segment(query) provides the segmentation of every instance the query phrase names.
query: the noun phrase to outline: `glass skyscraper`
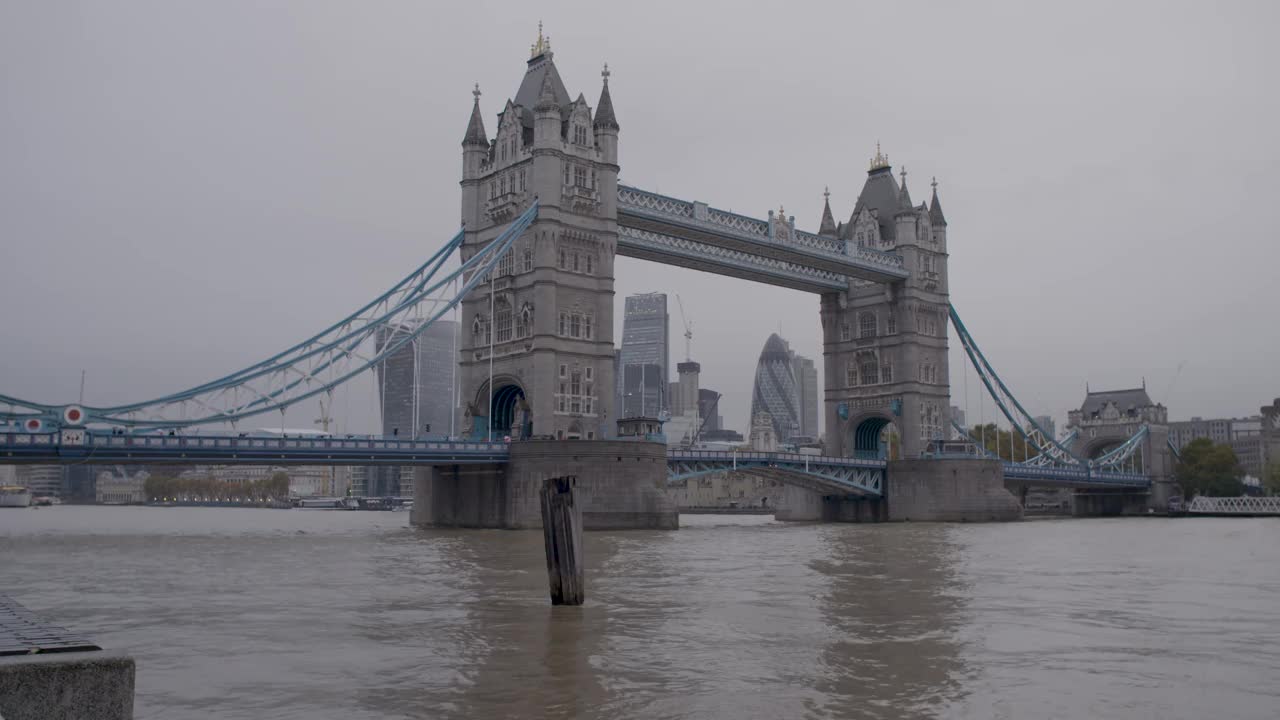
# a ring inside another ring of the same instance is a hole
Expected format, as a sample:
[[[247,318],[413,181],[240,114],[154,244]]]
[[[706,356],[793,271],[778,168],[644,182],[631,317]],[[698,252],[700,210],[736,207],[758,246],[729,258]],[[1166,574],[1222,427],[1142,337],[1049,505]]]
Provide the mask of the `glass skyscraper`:
[[[615,411],[618,417],[657,416],[660,412],[671,409],[668,396],[669,354],[669,342],[667,296],[661,292],[628,296],[625,301],[622,343],[619,355],[618,392],[623,405]]]
[[[765,344],[758,361],[753,393],[750,424],[762,413],[768,414],[777,441],[786,442],[800,434],[801,426],[800,402],[791,351],[786,341],[776,334],[771,334]]]

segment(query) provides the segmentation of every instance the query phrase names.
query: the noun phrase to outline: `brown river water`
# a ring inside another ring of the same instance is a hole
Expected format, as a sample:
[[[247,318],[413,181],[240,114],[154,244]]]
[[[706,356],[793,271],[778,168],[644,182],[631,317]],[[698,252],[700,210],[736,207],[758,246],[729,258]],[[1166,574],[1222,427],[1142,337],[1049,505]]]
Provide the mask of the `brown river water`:
[[[137,658],[137,718],[930,718],[1280,718],[1280,519],[1095,519],[971,525],[917,524],[852,525],[782,524],[760,516],[684,516],[677,532],[586,533],[587,605],[577,608],[550,607],[540,532],[419,530],[409,527],[407,513],[237,509],[62,506],[0,510],[0,588],[44,618]]]

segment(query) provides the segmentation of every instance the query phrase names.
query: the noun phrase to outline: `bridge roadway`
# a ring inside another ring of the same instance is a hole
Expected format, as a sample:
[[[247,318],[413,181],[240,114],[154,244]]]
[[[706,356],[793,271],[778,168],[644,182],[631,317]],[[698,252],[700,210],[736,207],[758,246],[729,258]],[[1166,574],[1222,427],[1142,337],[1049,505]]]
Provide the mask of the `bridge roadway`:
[[[147,464],[362,465],[421,466],[507,463],[511,449],[506,442],[488,442],[338,437],[309,437],[303,438],[215,435],[149,435],[106,434],[78,429],[66,429],[52,433],[0,432],[0,462],[8,464]],[[883,495],[887,463],[878,459],[831,457],[804,454],[672,449],[667,452],[669,483],[716,472],[733,471],[752,473],[827,494],[877,497]],[[1148,488],[1150,479],[1142,475],[1071,468],[1030,466],[1005,462],[1004,480],[1036,485],[1083,488]]]

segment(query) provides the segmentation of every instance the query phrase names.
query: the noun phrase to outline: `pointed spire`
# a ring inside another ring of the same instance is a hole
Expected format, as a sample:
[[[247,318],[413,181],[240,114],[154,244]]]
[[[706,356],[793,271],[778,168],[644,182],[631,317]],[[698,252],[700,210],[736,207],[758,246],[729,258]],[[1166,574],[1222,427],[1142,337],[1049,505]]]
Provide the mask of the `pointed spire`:
[[[557,100],[554,84],[552,80],[552,74],[549,72],[544,75],[537,103],[534,108],[535,112],[541,112],[547,110],[559,110],[560,106]]]
[[[902,210],[912,209],[913,207],[906,183],[907,170],[904,165],[900,170],[901,182],[899,192],[899,208]]]
[[[478,146],[486,149],[489,144],[479,106],[479,100],[481,93],[477,82],[472,93],[474,98],[473,108],[463,142],[463,146]]]
[[[887,155],[882,153],[879,141],[876,144],[877,151],[875,157],[870,161],[869,172],[873,172],[877,170],[889,168],[889,160]]]
[[[934,176],[932,183],[933,192],[929,212],[930,221],[932,225],[937,226],[945,227],[947,224],[938,198],[937,189],[938,184]]]
[[[550,43],[550,36],[543,36],[543,24],[541,19],[538,24],[538,36],[536,42],[531,45],[531,59],[549,52],[551,48]]]
[[[608,85],[608,81],[610,74],[607,63],[605,63],[602,71],[603,85],[599,101],[597,105],[594,120],[594,127],[615,130],[619,129],[615,116]]]
[[[838,232],[829,203],[829,187],[824,188],[824,208],[818,235],[835,237]]]

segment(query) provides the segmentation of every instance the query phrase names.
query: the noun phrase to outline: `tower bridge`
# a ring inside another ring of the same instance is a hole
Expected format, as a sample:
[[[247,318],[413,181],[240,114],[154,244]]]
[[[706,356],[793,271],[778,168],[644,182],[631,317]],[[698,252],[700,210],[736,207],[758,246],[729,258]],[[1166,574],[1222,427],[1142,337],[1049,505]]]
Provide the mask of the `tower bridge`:
[[[390,290],[324,331],[266,360],[211,382],[155,399],[115,407],[59,406],[0,395],[0,419],[11,424],[0,436],[0,458],[7,462],[305,462],[416,465],[414,523],[522,528],[538,522],[533,490],[548,476],[578,474],[589,525],[597,527],[674,527],[676,510],[660,491],[667,480],[725,471],[759,473],[787,484],[792,519],[1013,519],[1022,513],[1005,484],[1107,489],[1129,496],[1128,507],[1163,506],[1173,491],[1163,415],[1128,416],[1105,430],[1114,441],[1104,449],[1066,444],[1044,431],[1009,391],[964,325],[950,299],[948,226],[934,181],[929,202],[913,202],[904,168],[896,175],[878,146],[849,219],[836,222],[828,197],[817,232],[803,232],[782,208],[759,219],[618,183],[620,130],[605,65],[595,107],[566,89],[547,39],[538,36],[515,94],[502,104],[492,136],[486,128],[478,85],[462,140],[461,231]],[[826,443],[822,457],[665,450],[665,445],[620,435],[614,403],[614,260],[621,255],[815,293],[823,335]],[[325,396],[395,352],[456,306],[461,315],[458,368],[465,442],[371,439],[258,440],[200,434],[199,427],[228,425]],[[950,404],[948,337],[953,330],[996,406],[1036,455],[1019,463],[945,450]],[[880,438],[891,423],[899,430],[901,461],[888,459]],[[1092,441],[1109,417],[1085,418],[1075,437]],[[138,433],[178,429],[173,437]],[[448,270],[455,252],[462,265]]]

